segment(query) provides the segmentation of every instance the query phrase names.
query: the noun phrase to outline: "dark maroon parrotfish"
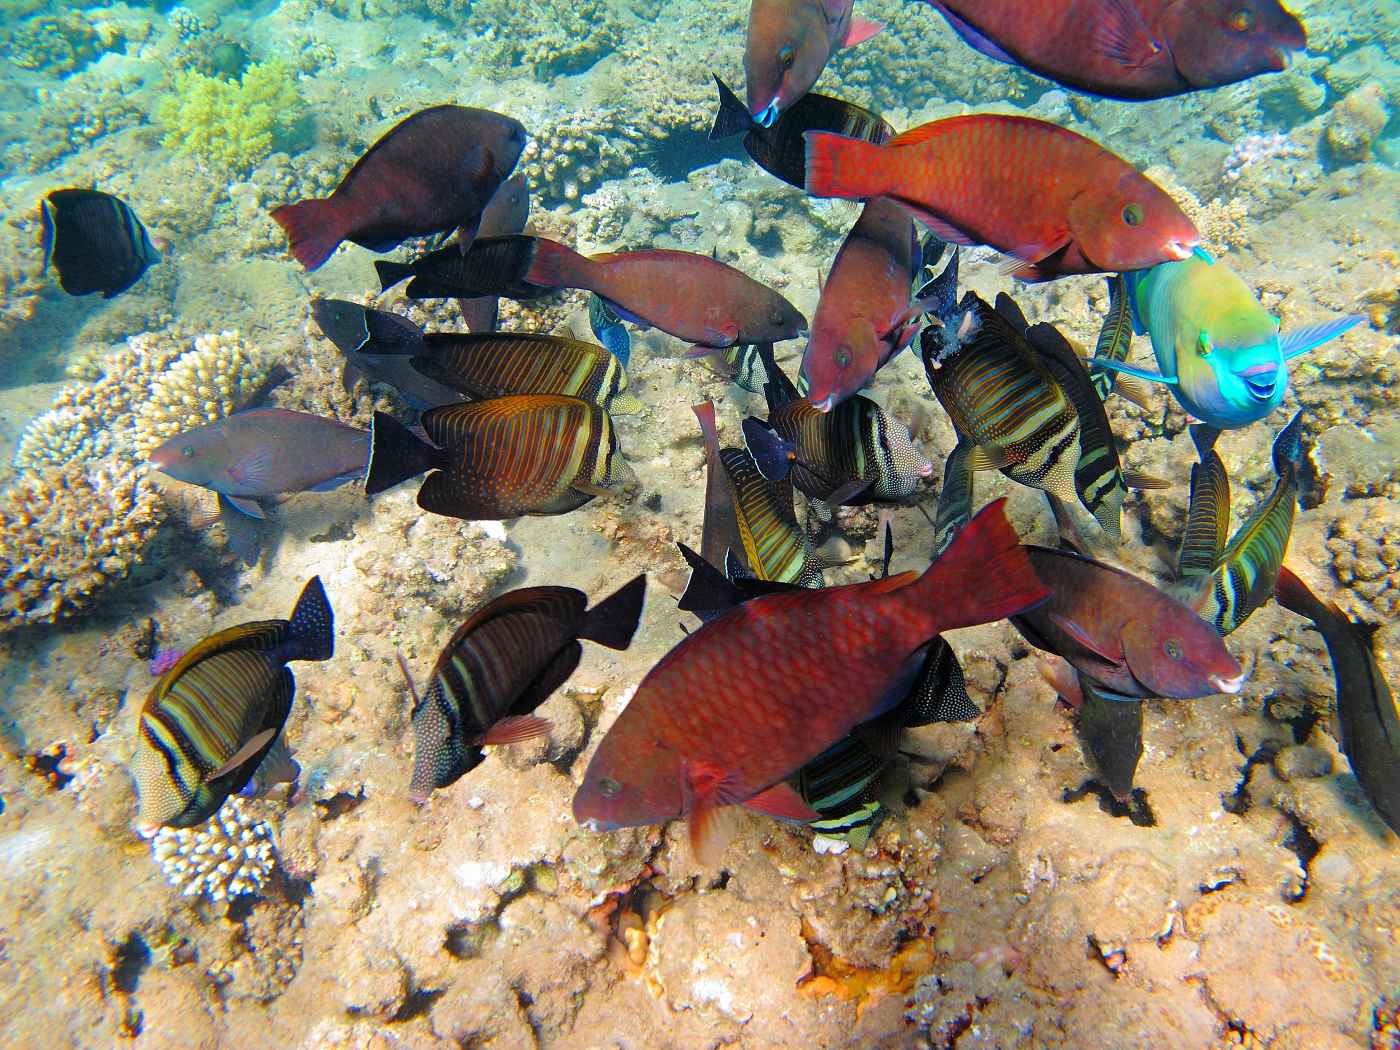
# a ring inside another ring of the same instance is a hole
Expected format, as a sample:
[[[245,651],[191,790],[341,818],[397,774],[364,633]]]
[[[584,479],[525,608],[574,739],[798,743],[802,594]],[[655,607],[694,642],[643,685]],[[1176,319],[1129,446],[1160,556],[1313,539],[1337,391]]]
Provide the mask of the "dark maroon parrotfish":
[[[217,422],[180,433],[157,448],[150,456],[152,466],[177,480],[213,490],[242,512],[260,518],[266,516],[258,501],[289,493],[327,490],[364,476],[369,450],[369,433],[313,414],[276,409],[256,409],[234,414]]]
[[[460,228],[464,245],[473,239],[488,203],[513,170],[528,136],[522,124],[512,118],[487,110],[443,104],[417,112],[392,128],[365,153],[328,198],[304,200],[272,210],[272,218],[286,231],[292,253],[307,270],[319,268],[344,239],[375,251],[388,251],[409,237],[443,233]]]

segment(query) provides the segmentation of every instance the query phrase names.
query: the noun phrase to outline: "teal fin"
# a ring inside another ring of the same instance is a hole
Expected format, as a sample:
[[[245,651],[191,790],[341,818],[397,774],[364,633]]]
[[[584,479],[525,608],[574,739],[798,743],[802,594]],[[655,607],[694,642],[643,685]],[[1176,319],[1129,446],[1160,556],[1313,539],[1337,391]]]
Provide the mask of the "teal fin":
[[[1095,357],[1088,360],[1087,364],[1090,369],[1103,369],[1133,376],[1151,382],[1175,385],[1179,382],[1176,376],[1165,376],[1156,371],[1103,358]]]
[[[1348,315],[1343,317],[1293,330],[1280,335],[1280,348],[1285,360],[1290,360],[1339,336],[1363,321],[1362,315]]]

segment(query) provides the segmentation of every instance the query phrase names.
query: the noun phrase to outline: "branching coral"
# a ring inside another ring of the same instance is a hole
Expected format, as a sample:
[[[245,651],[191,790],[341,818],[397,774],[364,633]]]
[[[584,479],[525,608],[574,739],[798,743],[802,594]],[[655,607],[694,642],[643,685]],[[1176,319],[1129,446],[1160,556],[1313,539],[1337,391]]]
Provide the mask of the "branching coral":
[[[161,829],[152,840],[153,855],[169,882],[179,888],[183,896],[201,896],[213,903],[239,896],[259,894],[274,872],[276,861],[272,831],[268,824],[254,816],[243,799],[234,796],[207,822],[195,828]]]
[[[1227,199],[1215,198],[1208,204],[1204,204],[1190,191],[1177,182],[1169,170],[1160,166],[1153,166],[1143,173],[1171,196],[1194,223],[1201,234],[1203,247],[1217,254],[1249,245],[1249,235],[1246,227],[1249,211],[1244,201],[1236,197]]]
[[[515,65],[528,67],[539,80],[547,80],[555,75],[582,72],[614,48],[621,38],[621,26],[615,6],[602,0],[550,0],[525,6],[512,0],[474,0],[465,27],[480,36],[479,58],[490,68]],[[453,15],[454,3],[430,0],[429,7],[444,16]]]
[[[100,51],[117,42],[115,38],[106,39],[83,17],[73,12],[61,17],[39,16],[21,24],[9,34],[6,50],[9,58],[18,67],[31,70],[44,70],[50,73],[67,73],[91,61]]]
[[[589,113],[573,113],[558,108],[547,115],[527,121],[532,136],[522,153],[521,168],[527,175],[532,190],[547,204],[565,200],[573,202],[608,178],[622,174],[631,166],[644,136],[640,129],[626,123],[614,109],[600,110]]]
[[[154,537],[164,513],[155,490],[140,484],[138,470],[114,458],[95,465],[78,461],[23,477],[0,494],[0,624],[0,631],[26,624],[57,621],[87,608],[104,585],[124,577]]]
[[[173,92],[157,104],[156,117],[165,132],[161,143],[171,150],[195,155],[206,162],[239,172],[248,171],[278,147],[286,147],[292,130],[303,115],[303,102],[294,85],[294,73],[286,63],[274,61],[249,66],[238,83],[207,76],[195,71],[178,72],[173,81]]]
[[[241,408],[266,381],[270,367],[265,355],[244,341],[235,330],[197,337],[193,349],[183,355],[151,382],[149,395],[138,408],[134,421],[134,445],[137,452],[145,454],[181,431],[214,422]]]

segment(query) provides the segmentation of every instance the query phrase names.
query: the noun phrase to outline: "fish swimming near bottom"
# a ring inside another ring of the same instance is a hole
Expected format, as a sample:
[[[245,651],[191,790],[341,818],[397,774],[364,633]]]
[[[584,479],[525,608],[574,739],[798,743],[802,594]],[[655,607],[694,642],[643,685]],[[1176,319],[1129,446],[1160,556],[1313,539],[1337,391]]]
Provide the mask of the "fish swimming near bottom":
[[[1301,410],[1275,439],[1272,454],[1276,478],[1275,486],[1217,556],[1197,596],[1189,601],[1223,636],[1231,633],[1271,596],[1287,550],[1298,500],[1299,471],[1303,455]],[[1228,478],[1224,478],[1225,494],[1223,499],[1211,488],[1214,450],[1207,445],[1200,468],[1205,472],[1200,488],[1195,483],[1197,475],[1193,468],[1192,502],[1190,507],[1178,576],[1190,577],[1193,566],[1204,562],[1207,549],[1226,528],[1229,513]],[[1193,438],[1201,433],[1193,428]]]
[[[417,493],[418,506],[431,512],[470,520],[497,520],[526,515],[563,514],[582,506],[597,495],[618,494],[634,476],[620,453],[611,419],[600,407],[576,398],[556,395],[515,395],[478,402],[438,407],[423,413],[420,423],[432,443],[426,442],[387,414],[374,414],[365,489],[370,496],[425,472],[431,472]]]
[[[341,351],[347,361],[344,379],[348,391],[357,372],[362,372],[372,381],[386,384],[397,390],[411,408],[417,411],[464,400],[457,391],[430,380],[411,366],[411,357],[423,351],[424,331],[407,316],[336,299],[315,299],[311,305],[312,316],[323,335]]]
[[[504,296],[518,300],[531,300],[549,294],[552,289],[532,283],[525,278],[535,256],[536,238],[521,234],[476,238],[466,249],[455,243],[424,254],[407,263],[376,259],[374,266],[384,291],[405,280],[409,281],[404,294],[413,299],[456,297],[471,298]]]
[[[259,519],[266,516],[259,501],[290,493],[328,490],[363,477],[369,453],[369,434],[363,430],[317,415],[280,409],[256,409],[239,412],[213,423],[181,432],[152,451],[150,461],[153,467],[180,481],[214,490],[239,511]]]
[[[768,405],[767,422],[750,416],[743,424],[746,445],[761,474],[772,483],[790,479],[795,487],[813,500],[840,505],[904,502],[914,495],[921,480],[932,474],[932,465],[914,444],[908,428],[888,416],[874,401],[857,394],[847,398],[826,412],[801,396],[770,356],[764,367],[770,377],[764,389]]]
[[[405,665],[404,672],[415,700],[412,713],[415,755],[410,791],[414,801],[425,801],[433,789],[446,787],[484,761],[483,745],[520,741],[549,732],[550,723],[532,712],[569,678],[582,658],[581,638],[621,651],[629,646],[642,612],[646,580],[644,573],[589,609],[586,594],[570,587],[546,586],[515,589],[487,602],[457,629],[437,659],[426,690],[420,698]]]
[[[272,751],[290,711],[296,683],[287,663],[294,660],[325,661],[333,655],[333,615],[319,577],[313,577],[304,587],[289,620],[255,621],[218,631],[192,648],[156,682],[141,709],[131,770],[139,796],[138,827],[146,837],[162,826],[191,827],[212,817],[231,793],[242,790]]]
[[[1153,585],[1119,569],[1063,549],[1027,545],[1027,557],[1051,593],[1051,599],[1027,613],[1010,617],[1013,625],[1031,645],[1064,658],[1076,670],[1096,682],[1115,699],[1173,698],[1186,699],[1239,691],[1246,677],[1238,661],[1228,652],[1216,630],[1187,606]]]
[[[1375,625],[1350,619],[1334,603],[1322,601],[1291,571],[1283,567],[1277,577],[1275,595],[1281,606],[1312,621],[1322,636],[1332,662],[1336,684],[1336,704],[1342,749],[1366,796],[1391,830],[1400,835],[1400,711],[1376,659],[1374,648]]]
[[[715,815],[738,803],[788,819],[812,820],[815,812],[783,781],[854,729],[898,706],[923,663],[925,646],[944,631],[990,621],[1025,610],[1047,597],[999,501],[978,515],[928,570],[834,588],[767,595],[742,604],[690,633],[649,672],[593,756],[572,804],[576,820],[595,831],[657,823],[683,816],[689,818],[692,845],[701,859],[715,860],[722,841]]]
[[[45,268],[52,266],[58,273],[60,286],[68,295],[81,296],[101,292],[104,299],[110,299],[132,287],[160,257],[145,228],[130,206],[118,197],[93,189],[69,188],[52,191],[41,202],[42,237]]]

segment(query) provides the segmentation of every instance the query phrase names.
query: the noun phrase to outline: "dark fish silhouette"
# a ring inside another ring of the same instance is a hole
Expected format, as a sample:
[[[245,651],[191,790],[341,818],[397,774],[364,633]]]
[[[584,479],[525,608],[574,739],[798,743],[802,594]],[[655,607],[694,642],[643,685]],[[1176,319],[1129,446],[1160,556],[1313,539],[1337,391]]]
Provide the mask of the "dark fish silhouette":
[[[411,366],[412,357],[424,351],[426,334],[412,320],[399,314],[383,311],[336,299],[316,299],[311,304],[312,316],[324,335],[333,342],[346,358],[347,367],[362,371],[375,381],[384,383],[397,389],[412,409],[418,410],[463,400],[462,395],[453,389],[433,381]]]
[[[765,128],[753,120],[744,104],[716,74],[715,79],[719,95],[719,107],[709,134],[711,141],[742,134],[744,148],[754,162],[774,176],[800,189],[804,188],[806,157],[804,133],[808,131],[828,131],[879,143],[894,137],[894,129],[876,113],[840,99],[813,93],[806,94],[790,108],[782,112],[771,126]]]
[[[344,239],[374,251],[387,251],[409,237],[442,233],[460,228],[464,244],[474,238],[484,210],[514,168],[528,135],[517,120],[491,111],[444,104],[414,113],[385,134],[363,155],[328,198],[306,200],[274,209],[270,215],[286,231],[293,256],[308,270],[319,268]]]
[[[402,666],[415,700],[412,715],[415,755],[410,791],[414,801],[425,801],[433,789],[447,786],[484,761],[483,745],[520,741],[549,732],[551,723],[533,715],[534,710],[568,679],[582,658],[581,638],[621,651],[629,646],[643,610],[646,578],[643,573],[589,609],[586,594],[573,588],[552,586],[522,588],[505,593],[482,606],[458,628],[439,656],[424,694],[419,698],[406,665]]]
[[[51,264],[58,273],[60,286],[68,295],[81,296],[101,291],[104,299],[110,299],[130,288],[160,256],[146,230],[129,205],[115,196],[91,189],[70,188],[52,191],[41,202],[42,239],[46,269]]]
[[[410,280],[404,294],[411,298],[465,298],[505,296],[517,300],[530,300],[549,294],[553,288],[529,282],[525,277],[535,258],[537,238],[519,234],[477,238],[466,248],[453,244],[427,253],[407,263],[376,259],[374,264],[384,292],[404,280]]]
[[[518,173],[501,185],[489,202],[483,214],[477,234],[478,238],[518,234],[523,231],[529,215],[530,201],[528,182],[524,172]],[[458,305],[469,332],[493,331],[497,326],[499,301],[498,296],[482,296],[473,298],[459,298]]]

